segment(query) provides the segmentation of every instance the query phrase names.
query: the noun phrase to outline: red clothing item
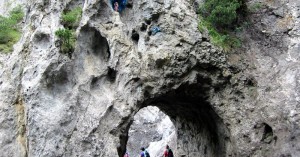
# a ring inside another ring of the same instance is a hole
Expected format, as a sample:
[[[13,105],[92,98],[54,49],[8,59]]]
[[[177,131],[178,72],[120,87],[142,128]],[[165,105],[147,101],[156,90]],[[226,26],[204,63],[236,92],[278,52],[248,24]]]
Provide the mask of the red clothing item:
[[[168,157],[168,151],[167,148],[164,152],[164,157]]]

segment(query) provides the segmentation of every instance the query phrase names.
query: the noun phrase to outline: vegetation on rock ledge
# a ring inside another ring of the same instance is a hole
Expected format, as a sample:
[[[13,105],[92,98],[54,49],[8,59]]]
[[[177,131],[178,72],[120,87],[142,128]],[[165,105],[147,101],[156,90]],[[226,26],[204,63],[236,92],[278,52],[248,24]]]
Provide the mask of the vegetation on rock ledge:
[[[60,46],[61,46],[60,48],[61,52],[66,53],[70,53],[74,51],[75,40],[74,36],[74,32],[72,30],[68,29],[60,29],[55,32],[55,34],[58,38],[59,36],[60,42]]]
[[[55,34],[59,39],[61,53],[68,54],[69,56],[69,58],[74,50],[75,44],[75,38],[74,33],[75,35],[75,30],[78,26],[78,24],[81,18],[82,13],[82,9],[79,7],[76,8],[70,11],[63,13],[61,19],[63,24],[65,28],[62,28],[56,31]]]
[[[212,43],[222,48],[226,51],[230,50],[231,48],[240,47],[241,43],[239,39],[230,33],[232,29],[233,30],[237,27],[238,23],[238,19],[239,15],[243,13],[244,6],[242,0],[206,0],[204,4],[200,7],[200,17],[199,30],[203,32],[206,28],[208,30],[208,34],[210,35]]]
[[[18,6],[14,8],[9,12],[9,16],[7,17],[0,16],[0,52],[8,53],[12,51],[13,51],[13,45],[19,40],[21,35],[18,25],[23,18],[24,16],[23,10],[22,10],[21,6]]]
[[[78,27],[79,22],[81,18],[82,12],[82,8],[78,7],[76,7],[76,8],[70,11],[66,12],[62,14],[62,22],[64,26],[70,29],[76,29],[74,28]]]

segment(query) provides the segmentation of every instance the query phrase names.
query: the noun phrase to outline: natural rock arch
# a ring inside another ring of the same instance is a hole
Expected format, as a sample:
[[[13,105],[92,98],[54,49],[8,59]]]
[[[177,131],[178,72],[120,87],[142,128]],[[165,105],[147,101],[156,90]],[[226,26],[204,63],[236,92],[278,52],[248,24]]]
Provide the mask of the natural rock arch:
[[[149,105],[158,107],[162,111],[169,116],[175,126],[177,137],[177,156],[181,157],[196,156],[210,156],[219,157],[228,155],[235,156],[236,155],[233,149],[233,143],[231,143],[231,138],[229,130],[215,111],[207,99],[205,91],[201,84],[194,84],[190,85],[183,85],[177,89],[160,96],[145,101],[130,117],[132,120],[126,126],[127,129],[123,133],[123,138],[120,138],[120,147],[117,149],[120,157],[125,151],[126,145],[128,138],[128,131],[132,123],[133,117],[140,109]]]

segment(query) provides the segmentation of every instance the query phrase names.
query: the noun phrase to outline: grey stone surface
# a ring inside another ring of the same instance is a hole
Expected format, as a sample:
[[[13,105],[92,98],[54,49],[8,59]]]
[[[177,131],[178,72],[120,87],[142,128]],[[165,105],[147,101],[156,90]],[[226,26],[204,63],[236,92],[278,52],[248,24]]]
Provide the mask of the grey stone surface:
[[[177,157],[206,156],[296,156],[300,154],[299,65],[299,2],[294,0],[276,1],[271,0],[259,1],[264,4],[262,9],[250,15],[251,27],[245,29],[240,35],[243,39],[243,48],[235,52],[226,53],[210,44],[207,36],[197,31],[198,19],[194,9],[195,3],[191,1],[179,0],[130,1],[131,7],[120,14],[113,11],[107,0],[77,0],[59,1],[55,0],[19,1],[9,1],[15,4],[21,3],[26,13],[24,20],[22,37],[11,54],[0,54],[0,156],[7,157],[14,156],[101,156],[110,157],[123,156],[128,138],[128,131],[132,123],[134,115],[142,108],[151,105],[156,106],[168,115],[174,124],[177,138]],[[71,9],[77,5],[83,7],[83,16],[77,29],[77,42],[75,50],[71,58],[59,53],[54,32],[63,27],[60,22],[61,13],[66,9]],[[161,32],[149,36],[149,30],[155,26],[161,27]],[[258,1],[248,1],[249,5]],[[6,6],[1,2],[0,7]]]

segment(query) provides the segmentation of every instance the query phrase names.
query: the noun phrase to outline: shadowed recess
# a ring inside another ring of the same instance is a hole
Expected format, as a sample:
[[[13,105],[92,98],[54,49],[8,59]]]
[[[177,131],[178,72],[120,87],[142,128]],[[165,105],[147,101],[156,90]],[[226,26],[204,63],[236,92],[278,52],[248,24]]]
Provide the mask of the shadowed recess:
[[[110,57],[111,54],[109,48],[108,42],[106,38],[101,35],[99,31],[92,27],[89,27],[88,25],[84,25],[86,26],[82,27],[81,32],[79,38],[79,40],[85,43],[86,44],[85,47],[82,47],[83,50],[87,51],[87,53],[91,53],[100,59],[104,61],[108,61]]]

